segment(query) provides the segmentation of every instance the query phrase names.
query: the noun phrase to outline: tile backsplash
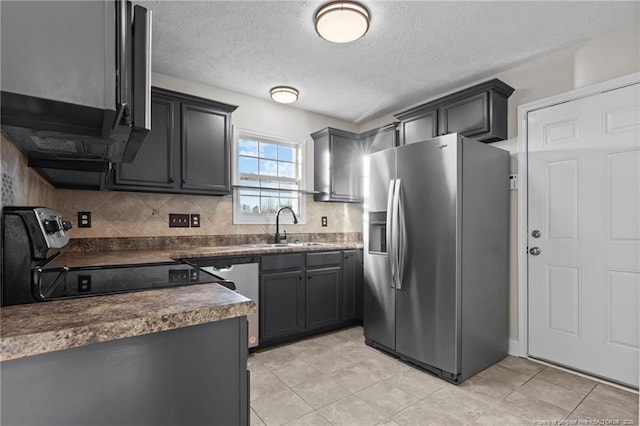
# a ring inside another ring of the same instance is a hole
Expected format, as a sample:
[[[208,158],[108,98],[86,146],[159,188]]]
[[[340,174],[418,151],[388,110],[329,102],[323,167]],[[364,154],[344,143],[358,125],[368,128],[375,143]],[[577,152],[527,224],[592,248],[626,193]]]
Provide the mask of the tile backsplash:
[[[259,234],[271,234],[275,232],[275,225],[233,225],[232,196],[202,196],[171,194],[157,194],[130,192],[110,192],[57,189],[55,208],[75,223],[78,211],[90,211],[92,215],[92,228],[74,228],[71,232],[71,238],[151,237],[172,236]],[[314,202],[312,196],[307,196],[307,224],[292,225],[289,215],[281,217],[281,230],[286,230],[288,234],[327,233],[339,233],[362,232],[362,208],[360,204]],[[169,228],[169,213],[179,213],[200,214],[201,224],[200,228]],[[321,216],[328,216],[328,227],[321,227]]]
[[[0,152],[1,164],[2,206],[14,205],[33,206],[54,206],[56,189],[37,173],[28,167],[26,156],[12,143],[4,135],[3,134],[0,138]]]
[[[105,238],[167,237],[260,234],[269,235],[275,233],[275,225],[233,225],[232,196],[203,196],[130,192],[56,189],[27,165],[27,157],[13,144],[2,135],[1,150],[2,205],[33,205],[52,207],[75,224],[70,233],[72,239]],[[302,234],[321,234],[362,233],[362,206],[358,204],[313,202],[313,196],[307,195],[306,224],[292,225],[290,215],[281,217],[281,230],[286,230],[289,235]],[[201,224],[200,228],[168,228],[169,213],[200,214]],[[77,228],[77,212],[92,212],[92,228]],[[321,216],[327,216],[329,226],[321,227]]]

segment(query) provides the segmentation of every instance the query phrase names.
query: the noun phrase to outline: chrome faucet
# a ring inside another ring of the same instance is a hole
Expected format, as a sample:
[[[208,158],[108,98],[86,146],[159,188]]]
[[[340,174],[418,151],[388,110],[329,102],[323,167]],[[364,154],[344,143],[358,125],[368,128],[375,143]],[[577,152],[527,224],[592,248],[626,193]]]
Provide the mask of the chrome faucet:
[[[298,221],[297,218],[294,212],[289,206],[286,206],[279,209],[276,215],[276,226],[275,243],[280,243],[281,241],[286,239],[286,231],[284,231],[284,236],[282,237],[280,236],[279,229],[279,217],[280,213],[284,210],[288,210],[292,213],[293,217],[293,223],[297,225]]]

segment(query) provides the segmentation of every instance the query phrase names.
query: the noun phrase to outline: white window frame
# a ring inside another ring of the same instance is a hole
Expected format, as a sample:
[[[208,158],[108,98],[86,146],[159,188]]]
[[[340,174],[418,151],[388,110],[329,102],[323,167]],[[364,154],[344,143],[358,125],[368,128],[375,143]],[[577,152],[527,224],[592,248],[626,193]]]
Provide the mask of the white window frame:
[[[306,187],[306,173],[307,165],[306,140],[302,139],[289,138],[271,134],[263,131],[258,131],[234,127],[233,137],[232,160],[232,183],[233,189],[232,194],[233,224],[276,224],[276,219],[275,214],[262,214],[253,216],[249,216],[240,214],[238,190],[239,192],[240,174],[238,168],[238,153],[240,136],[255,138],[263,141],[281,144],[296,145],[299,151],[299,164],[298,168],[299,178],[299,207],[300,213],[296,212],[298,224],[306,224],[306,196],[304,190]],[[283,219],[281,216],[281,223],[293,223],[288,219]],[[290,213],[287,212],[287,216],[291,217]]]

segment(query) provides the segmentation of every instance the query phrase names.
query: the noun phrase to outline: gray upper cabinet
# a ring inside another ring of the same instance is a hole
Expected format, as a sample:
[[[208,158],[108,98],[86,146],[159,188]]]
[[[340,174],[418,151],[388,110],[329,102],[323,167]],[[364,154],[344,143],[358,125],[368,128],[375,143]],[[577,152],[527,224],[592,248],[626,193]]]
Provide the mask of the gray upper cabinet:
[[[215,195],[229,194],[231,190],[230,185],[231,113],[237,107],[161,89],[152,88],[152,129],[133,162],[116,165],[112,189],[151,192],[158,192]]]
[[[396,122],[359,134],[360,139],[364,149],[367,154],[377,152],[386,149],[395,147],[397,144],[398,122]]]
[[[438,136],[438,112],[437,108],[434,108],[422,111],[418,114],[408,117],[400,123],[399,137],[403,142],[404,144],[408,144],[417,142],[434,137]]]
[[[359,139],[359,135],[354,133],[332,128],[326,128],[311,135],[314,140],[314,189],[316,193],[313,198],[318,201],[362,202],[361,188],[362,184],[362,159],[364,151]]]
[[[120,164],[115,167],[113,189],[143,189],[151,191],[151,187],[160,191],[172,191],[177,190],[175,175],[175,166],[177,153],[175,149],[179,129],[175,128],[177,103],[170,97],[154,91],[152,95],[152,128],[133,162]]]
[[[333,128],[327,128],[316,132],[311,135],[314,140],[314,179],[315,201],[356,202],[362,202],[363,193],[362,158],[367,154],[396,146],[397,138],[397,122],[359,134]]]
[[[182,103],[182,127],[181,150],[182,162],[181,189],[186,192],[200,192],[218,194],[230,194],[230,153],[231,147],[230,122],[230,114],[214,106]]]
[[[409,144],[437,136],[456,132],[468,137],[487,143],[507,139],[507,100],[512,93],[514,89],[498,79],[493,79],[428,103],[413,108],[395,115],[400,121],[400,144]]]

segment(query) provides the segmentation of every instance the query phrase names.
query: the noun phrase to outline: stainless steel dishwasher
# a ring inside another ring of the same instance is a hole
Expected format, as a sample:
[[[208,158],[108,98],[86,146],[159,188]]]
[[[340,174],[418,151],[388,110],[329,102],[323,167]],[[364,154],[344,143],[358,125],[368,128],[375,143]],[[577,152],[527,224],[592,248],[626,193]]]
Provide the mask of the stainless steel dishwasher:
[[[194,264],[206,271],[226,280],[234,282],[236,286],[236,291],[242,295],[254,301],[259,305],[259,266],[257,257],[247,256],[249,257],[217,258],[205,258],[189,259],[189,263]],[[247,316],[248,322],[248,348],[257,347],[259,343],[259,310],[254,313]]]

